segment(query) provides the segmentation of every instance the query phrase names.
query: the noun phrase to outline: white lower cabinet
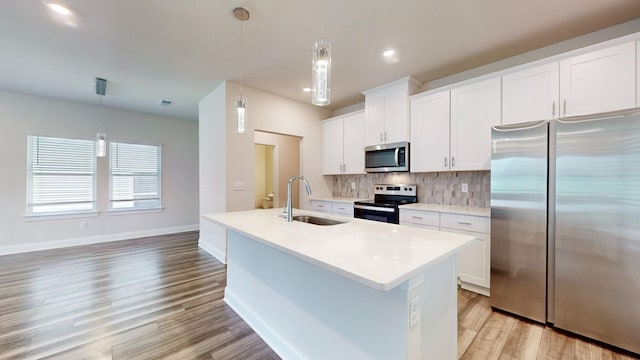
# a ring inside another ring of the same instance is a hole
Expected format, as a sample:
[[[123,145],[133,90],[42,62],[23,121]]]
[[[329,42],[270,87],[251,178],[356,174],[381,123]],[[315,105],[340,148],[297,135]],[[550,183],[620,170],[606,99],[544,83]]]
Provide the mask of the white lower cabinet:
[[[490,285],[490,218],[486,217],[441,213],[440,231],[471,235],[476,237],[473,243],[464,248],[458,253],[457,264],[457,273],[462,288],[483,294],[488,296]]]
[[[404,225],[415,226],[435,230],[439,230],[440,222],[440,213],[433,211],[422,211],[416,210],[400,209],[400,224]]]
[[[330,213],[332,212],[332,205],[331,201],[319,200],[310,200],[310,204],[311,210],[316,211]]]
[[[460,251],[457,256],[457,277],[462,288],[484,295],[489,296],[490,288],[490,218],[488,217],[446,213],[435,211],[404,209],[400,208],[400,224],[405,225],[474,236],[475,240]]]
[[[346,202],[332,201],[331,204],[331,209],[332,214],[337,215],[349,217],[353,217],[354,213],[354,211],[353,202]]]
[[[339,216],[350,217],[352,218],[354,213],[353,206],[353,202],[347,201],[316,200],[310,200],[310,204],[311,210]]]

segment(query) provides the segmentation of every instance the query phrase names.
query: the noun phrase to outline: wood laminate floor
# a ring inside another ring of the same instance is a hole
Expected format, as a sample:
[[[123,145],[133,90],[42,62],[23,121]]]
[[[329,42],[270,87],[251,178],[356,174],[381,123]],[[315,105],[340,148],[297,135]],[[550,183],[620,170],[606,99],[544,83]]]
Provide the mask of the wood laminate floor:
[[[178,234],[6,256],[0,256],[0,359],[259,359],[280,359],[222,300],[227,275],[224,266],[197,246],[198,232]],[[490,310],[488,298],[459,289],[459,358],[467,359],[635,359],[629,356],[563,333]]]

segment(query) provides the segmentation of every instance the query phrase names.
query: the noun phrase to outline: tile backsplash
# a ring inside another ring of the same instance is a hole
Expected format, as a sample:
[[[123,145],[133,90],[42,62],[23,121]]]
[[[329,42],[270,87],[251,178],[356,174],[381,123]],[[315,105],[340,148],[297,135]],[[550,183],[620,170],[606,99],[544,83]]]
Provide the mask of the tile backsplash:
[[[470,171],[468,172],[409,173],[390,173],[355,175],[333,175],[333,196],[338,197],[361,198],[373,198],[373,184],[417,184],[418,202],[437,204],[470,206],[477,207],[490,207],[490,171]],[[468,192],[462,192],[462,183],[468,184]],[[355,183],[355,189],[352,189],[352,183]]]

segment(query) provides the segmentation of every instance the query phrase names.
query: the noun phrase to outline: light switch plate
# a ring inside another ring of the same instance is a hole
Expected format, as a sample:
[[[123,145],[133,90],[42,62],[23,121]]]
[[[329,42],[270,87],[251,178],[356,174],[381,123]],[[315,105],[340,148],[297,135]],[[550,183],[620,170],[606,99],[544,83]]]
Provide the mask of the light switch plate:
[[[463,193],[467,193],[468,191],[468,184],[466,183],[462,183],[461,190]]]
[[[245,191],[246,189],[246,182],[234,182],[234,191]]]

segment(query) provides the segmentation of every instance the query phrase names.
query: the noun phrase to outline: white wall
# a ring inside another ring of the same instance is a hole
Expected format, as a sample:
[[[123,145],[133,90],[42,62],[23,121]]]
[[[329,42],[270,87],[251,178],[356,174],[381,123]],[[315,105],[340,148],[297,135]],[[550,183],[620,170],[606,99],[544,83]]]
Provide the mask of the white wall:
[[[226,211],[226,151],[226,86],[224,82],[199,102],[199,180],[200,215]],[[200,231],[199,246],[206,250],[224,263],[226,262],[226,231],[212,222],[200,218]]]
[[[0,206],[0,254],[59,247],[198,229],[198,124],[192,121],[133,112],[95,105],[90,105],[6,92],[0,92],[0,169],[0,198],[2,202]],[[54,220],[26,221],[26,181],[27,135],[39,135],[78,138],[95,139],[97,132],[105,133],[108,140],[128,141],[162,145],[162,212],[126,215],[108,215],[108,159],[98,159],[97,170],[97,204],[99,215],[94,217]],[[81,229],[80,221],[87,221],[87,229]]]
[[[326,180],[322,175],[322,164],[321,157],[322,135],[321,120],[331,117],[331,110],[292,100],[245,86],[242,93],[247,99],[247,131],[243,134],[235,133],[234,100],[239,94],[239,86],[230,82],[225,82],[200,101],[199,119],[200,129],[200,215],[216,212],[250,210],[254,208],[254,130],[298,136],[302,138],[300,149],[300,173],[308,179],[315,195],[331,195],[331,179]],[[226,240],[223,229],[204,219],[200,223],[200,240],[199,245],[221,261],[226,263]],[[301,208],[309,208],[307,192],[301,191]],[[234,191],[234,182],[244,183],[245,191]],[[280,183],[289,179],[279,179]]]
[[[301,138],[300,163],[300,174],[306,177],[309,181],[315,195],[331,195],[330,184],[326,182],[322,175],[322,133],[321,120],[328,118],[332,115],[331,110],[288,99],[244,86],[243,94],[247,99],[247,112],[248,116],[247,133],[239,134],[235,132],[234,104],[232,100],[239,95],[239,86],[227,81],[226,123],[227,145],[227,211],[236,211],[253,209],[254,203],[254,130],[297,136]],[[305,191],[301,191],[300,208],[309,208],[308,196]],[[246,182],[246,191],[233,191],[234,182]],[[278,187],[289,179],[279,178]]]

